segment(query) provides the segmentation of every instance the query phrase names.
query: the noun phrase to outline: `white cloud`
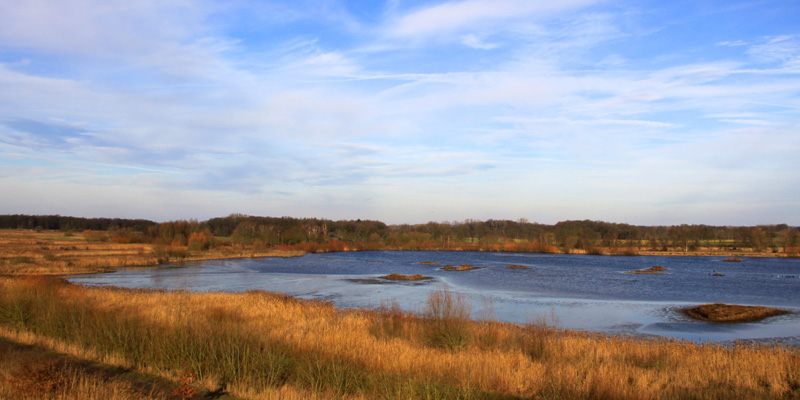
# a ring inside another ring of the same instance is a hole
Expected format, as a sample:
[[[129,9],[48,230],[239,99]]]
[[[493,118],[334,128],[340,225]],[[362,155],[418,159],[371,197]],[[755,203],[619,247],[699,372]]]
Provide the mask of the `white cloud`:
[[[784,66],[795,70],[795,72],[800,71],[800,35],[780,35],[782,36],[766,37],[764,43],[750,47],[747,52],[757,60],[763,62],[776,62],[780,63]]]
[[[69,53],[79,53],[96,55],[111,51],[117,55],[134,53],[141,54],[150,52],[164,42],[179,41],[203,35],[200,24],[209,10],[204,2],[189,2],[181,0],[154,1],[150,0],[133,2],[122,0],[80,0],[64,1],[29,0],[0,2],[0,42],[6,46]]]
[[[491,24],[510,19],[518,19],[532,16],[537,17],[549,16],[554,13],[571,10],[597,2],[597,0],[568,0],[564,1],[516,0],[465,0],[448,2],[419,9],[404,15],[391,22],[388,32],[389,36],[404,37],[420,37],[450,33],[465,30],[471,30],[486,24]]]
[[[490,50],[498,47],[499,45],[495,43],[487,43],[482,39],[473,34],[468,34],[463,37],[462,42],[465,45],[477,49],[486,50]]]
[[[731,47],[746,46],[748,43],[742,40],[736,40],[734,41],[727,41],[717,42],[716,45],[719,46]]]

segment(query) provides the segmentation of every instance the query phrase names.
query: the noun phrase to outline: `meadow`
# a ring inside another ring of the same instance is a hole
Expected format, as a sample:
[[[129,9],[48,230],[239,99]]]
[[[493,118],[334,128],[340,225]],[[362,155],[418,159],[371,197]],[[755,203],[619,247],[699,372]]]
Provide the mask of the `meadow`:
[[[121,267],[149,266],[172,262],[252,257],[287,257],[304,255],[304,251],[254,248],[249,246],[231,244],[193,251],[188,245],[150,243],[133,239],[129,236],[116,236],[104,231],[87,231],[76,233],[56,231],[44,231],[0,229],[0,274],[38,274],[57,275],[105,272]]]

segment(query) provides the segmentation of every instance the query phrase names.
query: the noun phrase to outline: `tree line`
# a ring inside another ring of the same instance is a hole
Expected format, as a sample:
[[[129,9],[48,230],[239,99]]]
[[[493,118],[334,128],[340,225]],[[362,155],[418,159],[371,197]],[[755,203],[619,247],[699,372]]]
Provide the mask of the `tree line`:
[[[50,230],[73,231],[93,230],[104,231],[111,229],[129,229],[141,232],[158,223],[149,220],[141,219],[103,218],[87,218],[53,215],[24,215],[17,214],[13,215],[0,215],[0,229],[45,229]]]
[[[206,249],[222,242],[252,245],[261,248],[293,246],[308,251],[322,251],[347,249],[472,250],[549,252],[580,251],[590,253],[609,250],[621,253],[641,251],[695,251],[702,248],[725,250],[750,249],[761,252],[795,251],[800,245],[800,229],[785,224],[750,226],[677,225],[671,226],[640,226],[627,224],[585,220],[562,221],[552,225],[533,223],[526,220],[473,220],[392,225],[372,220],[332,220],[312,218],[269,217],[232,214],[225,217],[213,218],[206,221],[184,220],[159,223],[140,219],[66,217],[62,216],[0,215],[0,229],[45,229],[67,231],[105,231],[122,241],[138,241]]]

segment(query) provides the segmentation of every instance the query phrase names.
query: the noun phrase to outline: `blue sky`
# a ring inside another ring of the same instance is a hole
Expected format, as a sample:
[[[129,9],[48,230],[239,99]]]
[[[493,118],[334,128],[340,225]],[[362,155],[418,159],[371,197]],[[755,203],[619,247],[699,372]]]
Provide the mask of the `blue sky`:
[[[223,216],[231,213],[340,219],[376,219],[391,223],[522,218],[547,224],[572,218],[651,225],[693,223],[741,225],[800,222],[800,1],[726,1],[472,0],[441,2],[393,0],[382,2],[340,1],[156,0],[21,0],[0,2],[0,212],[143,218],[161,220]]]

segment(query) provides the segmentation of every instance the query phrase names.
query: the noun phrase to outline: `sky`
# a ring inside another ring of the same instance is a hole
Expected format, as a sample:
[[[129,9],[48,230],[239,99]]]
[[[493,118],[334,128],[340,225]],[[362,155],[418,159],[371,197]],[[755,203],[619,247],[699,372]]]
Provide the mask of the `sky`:
[[[0,2],[0,214],[55,214],[86,217],[144,218],[159,221],[193,218],[201,220],[236,213],[265,216],[381,220],[390,224],[521,218],[540,223],[587,219],[643,225],[706,224],[719,225],[800,224],[800,2],[788,0],[621,0],[462,0],[458,1],[232,0],[18,0]]]

